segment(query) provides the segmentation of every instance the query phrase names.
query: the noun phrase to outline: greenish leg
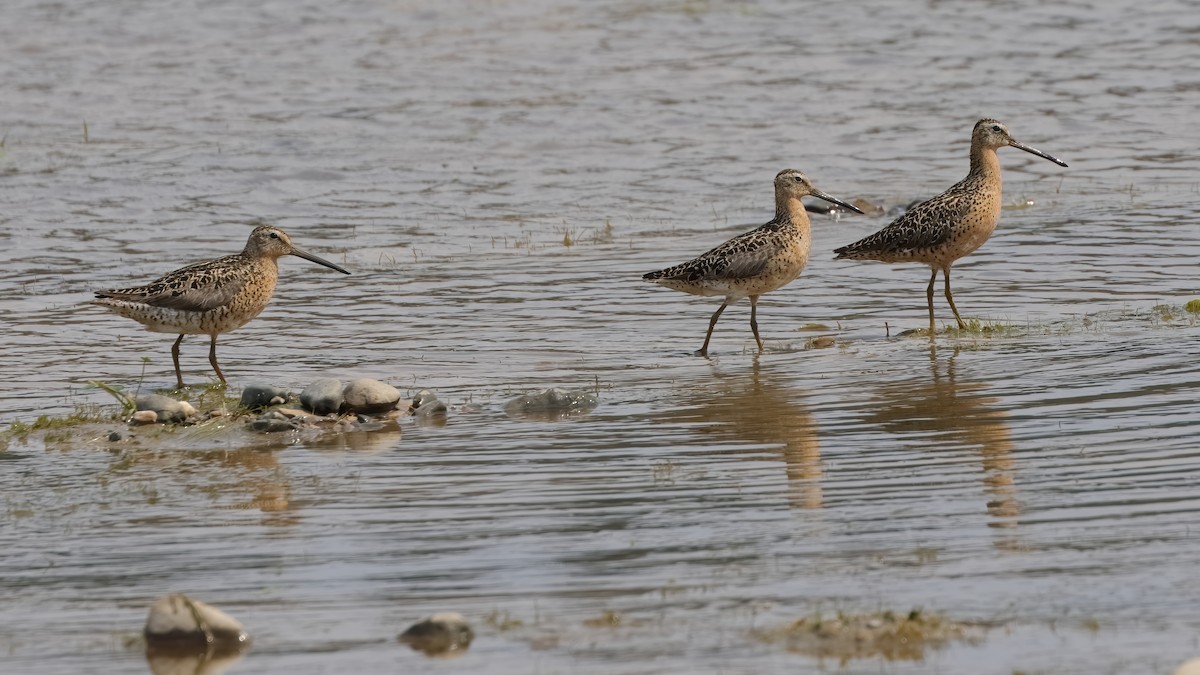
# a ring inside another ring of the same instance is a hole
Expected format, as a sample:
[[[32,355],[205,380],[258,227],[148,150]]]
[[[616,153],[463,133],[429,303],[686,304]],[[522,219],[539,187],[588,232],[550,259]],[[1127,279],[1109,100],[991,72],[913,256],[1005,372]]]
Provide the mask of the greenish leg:
[[[943,269],[945,282],[945,295],[957,321],[958,327],[961,330],[965,329],[966,325],[959,313],[955,305],[952,295],[950,281],[950,268],[947,267]],[[932,293],[932,285],[930,289]],[[936,269],[934,274],[936,275]]]
[[[211,338],[209,358],[210,362],[220,381],[224,385],[228,385],[219,367],[216,356],[216,350],[217,334],[212,334]]]

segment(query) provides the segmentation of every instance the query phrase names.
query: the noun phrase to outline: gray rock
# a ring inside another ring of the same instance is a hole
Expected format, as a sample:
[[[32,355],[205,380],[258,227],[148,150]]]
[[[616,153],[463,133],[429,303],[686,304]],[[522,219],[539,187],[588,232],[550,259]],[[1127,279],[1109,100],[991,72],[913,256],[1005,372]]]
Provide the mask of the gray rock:
[[[557,419],[562,417],[587,413],[597,406],[599,402],[598,396],[592,391],[586,390],[569,391],[558,388],[551,388],[544,391],[525,395],[509,401],[505,406],[505,411],[509,416],[539,419]]]
[[[321,378],[308,385],[300,395],[301,404],[307,409],[318,415],[326,415],[339,412],[344,402],[343,391],[344,387],[342,382],[334,378]]]
[[[181,594],[173,594],[158,599],[150,608],[144,630],[144,634],[149,650],[189,652],[194,651],[208,651],[218,653],[228,653],[243,650],[251,641],[241,623],[214,607]]]
[[[184,422],[190,417],[197,415],[196,409],[189,403],[185,401],[179,401],[165,396],[154,394],[147,394],[136,397],[135,402],[138,411],[155,411],[158,422]]]
[[[252,410],[258,410],[275,404],[274,399],[279,398],[281,403],[285,402],[290,395],[288,391],[269,385],[262,385],[256,384],[245,387],[241,393],[240,406]]]
[[[372,414],[386,412],[394,408],[402,396],[396,388],[377,380],[366,378],[362,378],[349,382],[343,390],[344,409],[358,413]]]
[[[249,427],[251,430],[263,433],[269,433],[296,429],[300,419],[295,417],[295,421],[276,411],[270,411],[249,423]]]
[[[107,438],[109,442],[117,442],[122,441],[124,437],[122,433],[118,431],[111,431]]]
[[[433,393],[427,390],[423,390],[416,395],[413,400],[413,417],[420,424],[424,426],[445,426],[448,410],[448,406],[437,398]]]
[[[462,615],[455,612],[445,612],[436,614],[409,627],[398,637],[399,641],[409,645],[413,650],[420,651],[430,656],[444,655],[457,651],[465,651],[469,646],[473,638],[473,632]]]

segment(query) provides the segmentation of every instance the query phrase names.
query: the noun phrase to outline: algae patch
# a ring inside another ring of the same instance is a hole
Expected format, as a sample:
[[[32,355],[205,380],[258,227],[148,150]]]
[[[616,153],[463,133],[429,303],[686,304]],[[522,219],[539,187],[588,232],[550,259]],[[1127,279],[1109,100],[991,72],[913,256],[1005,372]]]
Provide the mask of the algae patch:
[[[777,628],[752,631],[752,636],[765,643],[782,645],[789,651],[819,658],[837,659],[843,664],[854,659],[882,658],[891,661],[918,661],[924,659],[927,651],[942,648],[954,641],[976,642],[982,638],[982,626],[953,621],[942,616],[915,609],[906,614],[889,611],[852,614],[840,612],[830,617],[814,614]]]

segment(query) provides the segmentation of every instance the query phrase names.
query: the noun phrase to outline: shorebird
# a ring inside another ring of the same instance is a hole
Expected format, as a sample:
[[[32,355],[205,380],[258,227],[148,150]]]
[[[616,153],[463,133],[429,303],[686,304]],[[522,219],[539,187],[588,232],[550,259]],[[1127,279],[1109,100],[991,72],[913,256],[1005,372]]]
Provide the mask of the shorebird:
[[[872,260],[887,262],[916,262],[930,265],[932,273],[927,290],[930,335],[934,333],[933,291],[938,272],[942,270],[945,280],[945,296],[961,330],[966,327],[954,303],[950,283],[950,268],[954,262],[978,249],[992,234],[1000,217],[1002,179],[996,149],[1007,146],[1020,149],[1065,167],[1065,162],[1039,150],[1021,143],[1012,138],[1007,127],[996,120],[984,118],[974,125],[970,151],[970,170],[966,177],[941,194],[915,206],[878,232],[851,244],[834,250],[837,259]]]
[[[240,328],[259,314],[267,305],[275,288],[278,272],[277,259],[286,255],[294,255],[346,274],[351,274],[342,267],[295,247],[286,233],[277,227],[259,226],[252,231],[243,252],[190,265],[174,271],[144,286],[98,291],[93,302],[144,325],[148,331],[179,334],[171,349],[178,388],[184,387],[179,360],[179,348],[184,335],[201,334],[210,336],[209,360],[221,384],[226,383],[216,358],[217,335]]]
[[[705,296],[724,296],[724,302],[711,317],[704,342],[695,355],[706,356],[712,333],[718,319],[727,306],[745,297],[750,299],[751,309],[750,325],[760,353],[763,349],[756,319],[756,307],[759,296],[780,288],[798,277],[806,264],[810,247],[810,223],[801,197],[813,196],[858,213],[863,212],[856,207],[816,189],[806,175],[794,169],[787,169],[778,173],[774,180],[776,211],[775,218],[762,226],[733,238],[692,260],[669,268],[645,274],[642,279],[690,294]]]

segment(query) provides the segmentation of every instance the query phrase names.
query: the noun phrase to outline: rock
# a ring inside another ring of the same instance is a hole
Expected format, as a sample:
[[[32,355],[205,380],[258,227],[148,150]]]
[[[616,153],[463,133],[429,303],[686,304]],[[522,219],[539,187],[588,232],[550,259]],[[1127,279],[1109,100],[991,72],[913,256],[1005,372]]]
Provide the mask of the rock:
[[[816,336],[806,341],[805,349],[821,349],[833,346],[837,342],[833,336]]]
[[[402,642],[409,645],[413,650],[420,651],[430,656],[446,655],[455,652],[461,653],[468,648],[473,638],[473,632],[461,614],[454,612],[445,612],[436,614],[409,627],[397,638]]]
[[[184,422],[190,417],[197,415],[196,409],[189,403],[185,401],[179,401],[165,396],[154,394],[147,394],[136,397],[135,402],[138,411],[154,411],[157,415],[157,420],[161,422]]]
[[[545,419],[556,419],[567,416],[587,413],[598,405],[598,397],[594,392],[586,390],[569,391],[558,388],[551,388],[541,392],[525,395],[509,401],[505,406],[505,411],[509,416]]]
[[[241,623],[214,607],[181,594],[173,594],[158,599],[150,608],[144,630],[148,651],[229,653],[243,650],[249,643],[250,639]]]
[[[295,422],[284,415],[276,411],[270,411],[262,415],[257,419],[250,422],[248,426],[251,430],[263,433],[269,433],[283,431],[290,431],[296,429],[299,422],[299,417]]]
[[[112,431],[107,437],[108,442],[116,442],[120,441],[124,438],[123,434],[118,431]],[[157,417],[157,415],[154,416]]]
[[[136,425],[144,425],[157,423],[158,415],[154,410],[140,410],[132,414],[130,421],[131,424]]]
[[[285,390],[269,385],[251,385],[244,388],[241,394],[240,405],[246,409],[257,410],[273,405],[285,403],[290,394]],[[280,399],[279,403],[274,403],[276,398]]]
[[[420,424],[427,426],[445,426],[448,410],[448,406],[443,402],[437,399],[433,393],[424,389],[415,396],[412,403],[414,419]]]
[[[348,383],[342,393],[344,400],[343,406],[346,410],[364,414],[383,413],[394,408],[402,396],[400,391],[389,385],[377,380],[366,378],[361,378]]]
[[[301,392],[300,397],[301,404],[307,409],[318,415],[326,415],[336,413],[340,410],[344,401],[343,392],[343,382],[334,378],[322,378],[311,383]]]

